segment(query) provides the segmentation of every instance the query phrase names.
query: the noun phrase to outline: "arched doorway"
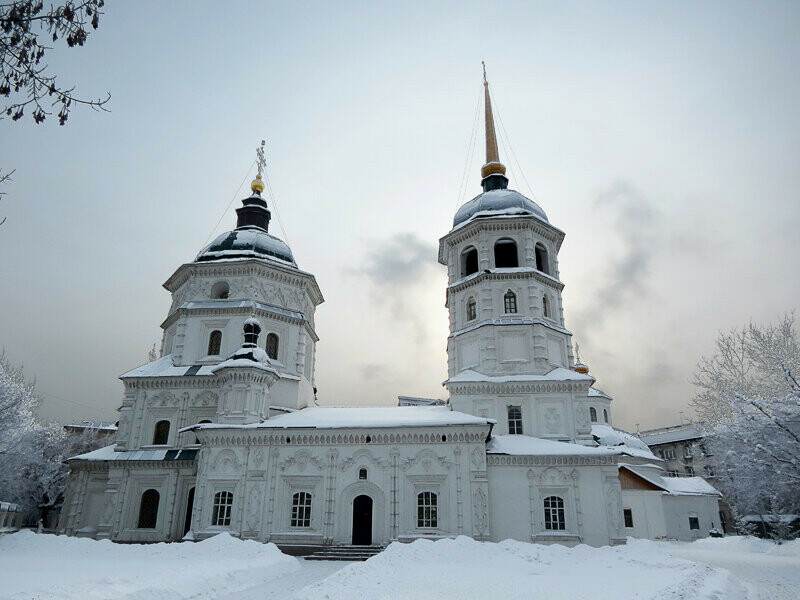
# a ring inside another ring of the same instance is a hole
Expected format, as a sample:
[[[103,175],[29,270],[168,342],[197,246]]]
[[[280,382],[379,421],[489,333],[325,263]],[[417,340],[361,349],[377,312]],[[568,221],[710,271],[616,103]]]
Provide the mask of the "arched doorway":
[[[372,545],[372,524],[373,502],[372,498],[367,495],[358,495],[353,502],[353,512],[352,545]]]
[[[195,487],[192,487],[188,494],[186,511],[183,535],[186,535],[189,531],[191,527],[192,514],[194,497],[195,493]]]

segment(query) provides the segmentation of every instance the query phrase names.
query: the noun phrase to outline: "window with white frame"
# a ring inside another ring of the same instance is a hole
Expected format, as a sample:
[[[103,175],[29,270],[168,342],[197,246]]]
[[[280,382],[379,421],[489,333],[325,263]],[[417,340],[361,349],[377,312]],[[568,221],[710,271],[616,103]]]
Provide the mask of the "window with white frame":
[[[299,492],[292,495],[291,527],[311,527],[311,522],[312,495],[306,492]]]
[[[229,491],[218,491],[214,496],[212,515],[212,526],[230,526],[231,520],[231,515],[233,500],[233,494]]]
[[[628,508],[623,509],[624,520],[624,524],[626,528],[633,528],[634,526],[633,522],[632,509]]]
[[[504,312],[507,314],[513,314],[517,313],[517,300],[516,296],[513,291],[509,289],[504,296]]]
[[[665,448],[663,451],[663,456],[665,460],[671,460],[675,459],[675,453],[674,448]]]
[[[523,434],[521,407],[517,406],[508,406],[508,428],[509,434]]]
[[[688,444],[683,446],[683,457],[689,459],[693,457],[692,446]]]
[[[565,530],[565,515],[564,502],[563,498],[556,496],[549,496],[544,499],[545,530]]]
[[[466,320],[469,321],[475,320],[477,316],[476,303],[475,299],[471,297],[468,300],[466,306]]]
[[[170,426],[170,421],[166,420],[161,420],[156,423],[154,430],[154,434],[152,444],[155,445],[167,445],[169,436]]]
[[[209,336],[208,351],[208,356],[216,356],[220,354],[221,350],[222,332],[219,330],[213,330]]]
[[[427,491],[417,494],[417,528],[434,528],[438,527],[438,498],[436,493],[431,491]]]

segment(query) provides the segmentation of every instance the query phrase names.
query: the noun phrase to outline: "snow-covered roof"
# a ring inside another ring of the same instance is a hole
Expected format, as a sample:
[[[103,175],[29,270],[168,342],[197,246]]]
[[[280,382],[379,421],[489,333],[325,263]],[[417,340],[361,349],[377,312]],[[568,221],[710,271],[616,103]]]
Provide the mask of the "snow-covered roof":
[[[244,228],[224,233],[199,252],[195,260],[199,262],[213,261],[223,259],[258,258],[272,260],[288,266],[296,267],[295,260],[289,247],[284,241],[258,228]]]
[[[114,421],[83,421],[85,422],[77,423],[65,424],[64,429],[88,429],[108,431],[117,431],[118,427]]]
[[[605,398],[611,400],[612,398],[606,393],[604,391],[594,387],[590,387],[587,396],[590,397],[598,397]]]
[[[699,439],[703,437],[698,424],[691,424],[689,425],[683,425],[645,431],[639,433],[639,437],[649,446],[688,440]]]
[[[701,477],[666,477],[660,474],[662,470],[651,465],[639,465],[621,464],[620,467],[628,470],[671,495],[693,495],[720,496],[722,494]]]
[[[483,192],[460,207],[456,213],[453,223],[454,229],[471,221],[476,218],[497,216],[532,215],[544,222],[549,224],[546,214],[538,204],[514,190],[508,189],[496,189]]]
[[[470,383],[474,382],[497,383],[520,382],[553,381],[594,381],[594,378],[589,375],[581,374],[566,368],[558,367],[543,375],[511,375],[493,376],[485,375],[469,369],[463,371],[445,381],[445,384],[450,383]]]
[[[116,444],[112,444],[87,453],[72,457],[66,460],[105,461],[128,461],[132,460],[139,461],[187,460],[195,460],[197,452],[197,449],[188,449],[180,450],[167,448],[163,449],[137,450],[116,452]]]
[[[601,446],[616,447],[623,453],[631,456],[659,461],[660,459],[653,455],[648,446],[637,437],[629,433],[606,424],[596,423],[592,423],[592,434],[595,439]]]
[[[445,405],[446,401],[442,399],[420,397],[402,396],[398,396],[398,406],[422,406]]]
[[[158,359],[127,372],[120,376],[120,378],[151,377],[168,377],[191,376],[212,376],[215,365],[174,366],[172,360],[172,355],[168,354]]]
[[[242,428],[271,429],[307,428],[315,429],[358,428],[425,427],[459,425],[487,425],[496,421],[450,410],[447,406],[405,406],[401,407],[310,407],[290,413],[275,416],[263,422],[245,425],[213,424],[196,425],[186,429]]]
[[[612,448],[600,448],[585,446],[573,443],[550,440],[524,435],[512,435],[493,435],[486,446],[488,454],[498,454],[532,456],[608,456],[617,455],[620,453]]]
[[[273,367],[247,359],[238,358],[234,356],[218,364],[206,365],[175,366],[172,362],[172,355],[166,355],[158,359],[122,374],[119,378],[168,377],[197,376],[213,376],[217,370],[227,367],[247,366],[261,368],[265,370],[274,371]],[[280,378],[299,379],[294,375],[275,372]],[[264,356],[266,356],[265,352],[259,348]]]

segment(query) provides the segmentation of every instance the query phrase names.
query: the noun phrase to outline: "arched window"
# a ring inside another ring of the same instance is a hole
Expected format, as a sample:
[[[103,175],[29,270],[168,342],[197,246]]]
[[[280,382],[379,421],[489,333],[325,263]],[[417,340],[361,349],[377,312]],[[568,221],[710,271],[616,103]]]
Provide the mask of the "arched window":
[[[605,423],[607,423],[609,422],[608,417],[608,413],[606,409],[603,409],[603,414]]]
[[[170,427],[170,422],[167,420],[162,420],[157,422],[155,426],[153,440],[152,445],[164,445],[168,444],[169,433]]]
[[[549,318],[551,317],[551,313],[549,304],[549,300],[547,296],[543,296],[542,301],[543,312],[543,316]]]
[[[470,246],[461,253],[461,276],[464,277],[478,271],[478,253],[476,248]]]
[[[509,434],[523,434],[521,407],[517,406],[508,406],[508,428]]]
[[[270,359],[277,360],[278,355],[279,341],[279,337],[275,333],[271,333],[267,335],[266,342],[266,352]]]
[[[157,524],[157,520],[160,496],[159,492],[154,489],[148,489],[142,494],[137,527],[142,528],[154,529]]]
[[[231,513],[233,501],[233,496],[232,492],[226,491],[222,491],[215,493],[212,514],[212,526],[230,526],[231,520]]]
[[[359,471],[358,476],[359,480],[366,480],[367,478],[367,469],[362,467]]]
[[[496,242],[494,247],[495,267],[500,268],[513,268],[519,266],[517,249],[517,245],[513,240],[506,238],[502,238]]]
[[[212,286],[211,293],[211,299],[227,299],[229,296],[229,290],[230,292],[229,284],[225,281],[218,281]]]
[[[209,336],[208,351],[208,356],[216,356],[220,354],[221,350],[222,332],[218,330],[213,330]]]
[[[548,257],[548,253],[546,249],[543,244],[537,243],[535,247],[536,269],[547,274],[550,274],[549,262]]]
[[[470,297],[467,302],[466,307],[466,320],[469,321],[475,320],[477,315],[476,306],[476,302],[474,298]]]
[[[438,510],[437,505],[438,501],[437,494],[433,492],[427,491],[418,494],[417,499],[418,514],[417,525],[418,528],[434,528],[438,527]]]
[[[310,527],[311,523],[311,515],[312,497],[310,493],[306,492],[299,492],[292,495],[291,527]]]
[[[597,413],[595,408],[594,407],[590,407],[590,418],[591,422],[597,422]]]
[[[509,289],[504,296],[504,309],[507,314],[513,313],[517,313],[517,301],[516,296],[513,291]]]
[[[565,518],[564,501],[561,497],[555,496],[549,496],[544,499],[545,530],[565,530]]]

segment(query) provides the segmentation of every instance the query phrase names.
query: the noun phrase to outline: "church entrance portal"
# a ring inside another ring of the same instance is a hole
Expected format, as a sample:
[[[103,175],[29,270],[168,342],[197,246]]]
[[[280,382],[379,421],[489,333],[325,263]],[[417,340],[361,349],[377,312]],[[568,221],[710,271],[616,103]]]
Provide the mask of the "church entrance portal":
[[[353,518],[352,545],[372,545],[372,523],[373,501],[371,497],[366,495],[359,495],[354,499],[353,506]]]

